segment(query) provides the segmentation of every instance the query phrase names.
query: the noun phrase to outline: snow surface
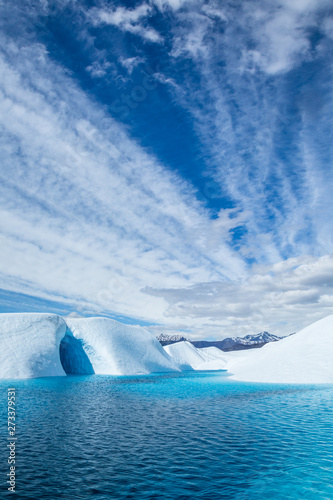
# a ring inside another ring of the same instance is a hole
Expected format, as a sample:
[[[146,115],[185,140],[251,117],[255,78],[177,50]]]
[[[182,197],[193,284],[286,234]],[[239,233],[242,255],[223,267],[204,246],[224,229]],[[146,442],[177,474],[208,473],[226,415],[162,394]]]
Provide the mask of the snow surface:
[[[59,354],[59,345],[66,332],[66,325],[63,319],[55,314],[39,313],[11,313],[11,314],[0,314],[0,378],[11,378],[9,379],[65,375],[65,372],[61,364]]]
[[[295,334],[276,342],[267,344],[261,348],[243,352],[238,356],[230,356],[226,366],[233,379],[245,381],[275,383],[299,383],[303,384],[322,383],[333,383],[333,314],[307,327]]]
[[[226,366],[228,361],[228,356],[222,351],[218,348],[213,346],[211,347],[198,349],[200,353],[202,353],[206,359],[204,362],[196,366],[195,370],[226,370]]]
[[[137,374],[146,374],[154,372],[161,372],[180,371],[178,365],[170,358],[156,338],[145,329],[137,326],[128,326],[107,318],[98,317],[81,319],[67,318],[65,320],[69,329],[75,338],[80,340],[96,374],[132,375]]]
[[[175,360],[182,370],[218,370],[225,369],[227,358],[222,351],[214,347],[204,348],[197,348],[187,341],[184,341],[164,346],[164,350]]]

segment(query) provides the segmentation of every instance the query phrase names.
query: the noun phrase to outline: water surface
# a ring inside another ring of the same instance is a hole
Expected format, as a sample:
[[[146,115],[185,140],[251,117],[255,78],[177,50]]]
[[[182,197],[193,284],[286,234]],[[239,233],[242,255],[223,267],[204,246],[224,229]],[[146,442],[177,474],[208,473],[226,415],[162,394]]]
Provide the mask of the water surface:
[[[333,416],[332,412],[333,386],[283,386],[233,382],[222,372],[201,373],[161,374],[134,377],[88,376],[71,376],[10,382],[1,380],[1,432],[0,467],[0,498],[67,500],[142,499],[170,500],[205,499],[209,500],[238,499],[333,499]],[[6,441],[7,436],[6,403],[7,389],[10,385],[17,388],[17,494],[6,493],[7,456]]]

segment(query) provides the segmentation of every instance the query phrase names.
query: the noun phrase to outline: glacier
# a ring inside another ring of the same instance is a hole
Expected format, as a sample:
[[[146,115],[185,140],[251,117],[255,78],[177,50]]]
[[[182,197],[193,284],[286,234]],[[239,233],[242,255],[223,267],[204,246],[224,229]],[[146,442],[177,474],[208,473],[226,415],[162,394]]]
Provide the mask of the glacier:
[[[166,345],[165,344],[164,349],[176,362],[182,371],[191,370],[205,371],[214,370],[221,370],[225,369],[227,358],[222,351],[215,347],[201,348],[197,348],[187,341],[183,341],[172,344]]]
[[[0,378],[10,379],[66,375],[62,366],[59,354],[59,347],[62,339],[66,333],[66,322],[59,316],[54,314],[40,313],[5,313],[0,315]]]
[[[162,346],[152,334],[142,327],[125,325],[113,320],[101,317],[95,318],[74,318],[66,319],[67,326],[75,338],[82,342],[82,346],[90,361],[96,374],[132,375],[139,374],[146,374],[154,372],[180,371],[176,362],[164,351]]]
[[[64,318],[55,314],[39,313],[2,313],[0,317],[0,378],[7,379],[30,378],[71,375],[75,374],[86,375],[95,374],[130,375],[147,374],[153,372],[165,372],[180,371],[178,364],[166,353],[161,345],[153,335],[142,327],[125,325],[108,318]]]
[[[333,314],[280,341],[267,344],[263,348],[244,351],[224,352],[215,347],[197,348],[187,341],[162,346],[152,333],[141,327],[125,325],[109,318],[98,317],[90,318],[74,318],[45,313],[1,313],[0,318],[0,378],[7,379],[46,377],[51,376],[104,374],[115,375],[131,375],[192,370],[227,370],[230,378],[235,380],[266,383],[295,383],[308,384],[333,383]]]
[[[226,367],[232,379],[251,382],[274,383],[314,384],[333,383],[333,314],[312,324],[293,335],[276,342],[267,344],[259,349],[230,354]]]

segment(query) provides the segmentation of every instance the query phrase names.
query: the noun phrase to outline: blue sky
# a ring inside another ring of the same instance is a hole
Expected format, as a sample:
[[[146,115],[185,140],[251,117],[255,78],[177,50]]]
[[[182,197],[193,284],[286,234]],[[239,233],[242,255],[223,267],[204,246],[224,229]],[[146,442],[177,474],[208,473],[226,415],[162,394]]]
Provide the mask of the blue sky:
[[[329,0],[230,1],[152,0],[125,2],[58,0],[38,0],[21,2],[1,2],[0,70],[1,184],[1,312],[49,310],[62,313],[98,314],[145,325],[155,332],[186,331],[191,338],[217,338],[254,333],[263,329],[285,335],[333,312],[332,204],[333,100],[333,7]]]

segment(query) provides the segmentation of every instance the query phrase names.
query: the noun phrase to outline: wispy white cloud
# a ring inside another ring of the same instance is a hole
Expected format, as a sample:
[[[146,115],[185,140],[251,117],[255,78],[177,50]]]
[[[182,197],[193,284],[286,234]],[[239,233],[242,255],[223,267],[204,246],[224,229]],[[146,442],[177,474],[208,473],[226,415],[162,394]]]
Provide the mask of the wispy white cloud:
[[[329,38],[333,39],[333,16],[326,18],[323,22],[323,28],[325,33]]]
[[[310,0],[291,2],[281,0],[277,2],[269,2],[264,6],[259,3],[244,5],[244,14],[247,25],[253,35],[256,45],[256,50],[246,49],[243,54],[243,68],[255,66],[269,74],[275,74],[288,71],[304,60],[311,58],[311,44],[309,38],[309,31],[318,25],[320,11],[329,5],[329,1],[318,2]]]
[[[156,72],[152,75],[155,80],[163,84],[170,85],[176,87],[177,87],[177,83],[176,83],[175,79],[174,79],[170,77],[166,77],[163,73],[157,72]]]
[[[189,4],[190,2],[194,0],[150,0],[151,4],[156,6],[159,10],[163,12],[165,10],[170,9],[174,11],[176,11],[183,7],[185,4]]]
[[[115,9],[106,7],[104,8],[92,8],[89,13],[89,17],[94,25],[110,25],[115,26],[122,30],[139,36],[148,42],[157,43],[162,43],[162,38],[158,32],[153,28],[144,23],[145,20],[150,17],[152,10],[150,5],[144,3],[133,9],[128,9],[124,7],[119,7]]]
[[[174,58],[185,57],[190,57],[196,60],[202,59],[206,60],[209,55],[209,46],[204,39],[208,36],[214,21],[207,15],[199,11],[195,10],[190,12],[183,12],[178,14],[180,22],[175,31],[173,38],[173,46],[171,54]]]
[[[209,10],[200,2],[178,13],[174,24],[172,56],[176,59],[175,65],[187,58],[192,59],[196,72],[176,82],[170,89],[178,103],[192,114],[194,126],[207,156],[208,173],[221,185],[221,192],[227,194],[247,217],[244,223],[245,232],[240,242],[241,252],[244,256],[273,263],[287,256],[311,253],[319,255],[331,251],[332,247],[328,242],[327,229],[322,230],[319,220],[325,221],[325,213],[331,205],[327,188],[327,171],[324,160],[317,155],[319,134],[314,133],[313,122],[303,110],[310,108],[315,90],[313,84],[310,96],[300,99],[300,89],[295,89],[296,95],[292,96],[283,79],[285,73],[321,55],[318,50],[311,49],[310,30],[321,29],[323,9],[329,4],[309,1],[291,2],[268,3],[252,2],[240,5],[237,11],[230,5],[209,4]],[[317,102],[321,101],[325,108],[319,119],[327,131],[327,137],[331,137],[330,118],[326,114],[331,108],[332,94],[326,85],[325,92],[317,91]],[[292,120],[289,114],[294,105]],[[326,150],[331,149],[326,140]],[[325,209],[322,201],[325,197]]]
[[[125,58],[126,57],[120,57],[119,60],[120,64],[124,67],[125,67],[129,74],[131,75],[132,71],[133,73],[134,68],[141,64],[145,63],[145,59],[142,57],[137,56],[133,57],[129,57]]]
[[[106,61],[101,62],[95,61],[92,64],[86,67],[86,71],[90,73],[93,77],[99,78],[104,77],[113,67],[113,71],[114,71],[114,67],[110,62]]]

